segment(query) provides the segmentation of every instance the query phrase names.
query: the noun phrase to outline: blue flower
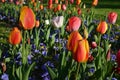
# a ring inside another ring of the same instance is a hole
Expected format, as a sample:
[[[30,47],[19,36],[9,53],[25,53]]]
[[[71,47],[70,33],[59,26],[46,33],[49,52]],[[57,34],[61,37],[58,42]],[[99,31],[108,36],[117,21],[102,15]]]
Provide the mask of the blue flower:
[[[5,72],[1,77],[2,80],[9,80],[9,78],[7,74]]]
[[[117,80],[117,78],[113,77],[115,78],[110,79],[113,80]]]
[[[115,61],[116,59],[116,55],[112,54],[111,55],[111,61]]]
[[[90,73],[94,73],[95,71],[95,69],[94,68],[90,68],[89,71]]]

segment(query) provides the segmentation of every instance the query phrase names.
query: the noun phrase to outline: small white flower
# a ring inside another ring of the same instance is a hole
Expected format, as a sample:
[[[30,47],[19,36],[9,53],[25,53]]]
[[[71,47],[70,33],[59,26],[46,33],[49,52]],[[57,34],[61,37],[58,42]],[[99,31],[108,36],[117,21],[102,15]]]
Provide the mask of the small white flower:
[[[49,20],[45,20],[45,24],[47,25],[51,24],[49,22]]]
[[[53,26],[57,28],[59,28],[63,26],[64,17],[62,16],[56,16],[58,17],[53,17],[52,22]]]

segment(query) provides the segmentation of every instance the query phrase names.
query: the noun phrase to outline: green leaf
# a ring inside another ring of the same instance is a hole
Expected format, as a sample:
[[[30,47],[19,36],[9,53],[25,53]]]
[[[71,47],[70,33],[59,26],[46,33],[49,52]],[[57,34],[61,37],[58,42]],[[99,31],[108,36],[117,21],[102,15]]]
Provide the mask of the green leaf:
[[[56,34],[53,34],[52,37],[50,44],[52,47],[53,43],[54,45],[55,39]]]
[[[23,80],[28,80],[29,75],[32,68],[34,67],[35,63],[34,61],[29,67],[25,73],[24,78],[23,76]],[[22,72],[22,74],[23,74],[23,73]]]
[[[51,28],[49,28],[46,35],[46,40],[48,41],[49,40],[50,32]]]
[[[10,60],[10,58],[5,58],[5,62],[9,62]]]
[[[19,79],[20,80],[22,80],[22,71],[21,67],[22,69],[21,65],[20,67],[16,69],[16,74]]]
[[[51,78],[51,80],[55,80],[57,77],[56,73],[48,66],[47,67],[47,68]]]

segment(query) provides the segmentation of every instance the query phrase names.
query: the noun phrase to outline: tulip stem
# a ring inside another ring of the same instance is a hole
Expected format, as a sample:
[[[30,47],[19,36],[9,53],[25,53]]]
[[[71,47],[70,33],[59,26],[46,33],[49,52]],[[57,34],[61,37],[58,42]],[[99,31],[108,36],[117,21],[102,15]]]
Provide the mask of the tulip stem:
[[[80,63],[78,63],[76,76],[75,79],[76,80],[81,80],[77,78],[80,78],[78,76],[80,75],[78,75],[80,68]]]

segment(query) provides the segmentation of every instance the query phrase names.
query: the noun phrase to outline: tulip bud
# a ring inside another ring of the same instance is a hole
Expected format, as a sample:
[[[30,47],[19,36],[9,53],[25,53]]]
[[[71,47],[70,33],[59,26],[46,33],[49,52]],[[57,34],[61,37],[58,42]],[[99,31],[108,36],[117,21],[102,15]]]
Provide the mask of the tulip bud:
[[[19,44],[21,42],[22,38],[20,30],[16,27],[14,27],[12,31],[10,33],[9,38],[9,42],[14,45]]]
[[[101,21],[98,26],[97,28],[97,32],[101,33],[102,34],[103,34],[107,31],[108,27],[107,23],[105,21]]]
[[[35,25],[35,19],[36,21],[35,16],[35,15],[31,8],[27,7],[29,6],[24,6],[21,8],[20,15],[20,23],[21,23],[23,28],[28,30],[33,28]]]
[[[41,4],[39,8],[40,10],[44,10],[42,9],[44,8],[42,4]]]
[[[55,0],[55,4],[58,4],[58,0]]]
[[[110,48],[107,53],[107,57],[106,55],[107,61],[110,61],[110,56],[111,58],[110,53],[111,55]]]
[[[93,48],[93,49],[97,47],[97,43],[93,41],[91,44],[91,48]]]
[[[82,12],[80,8],[79,8],[77,12],[79,16],[80,15],[81,15]]]
[[[97,6],[98,2],[98,0],[93,0],[92,5],[93,6]]]
[[[49,20],[45,20],[45,24],[47,25],[51,24],[49,22]]]
[[[112,24],[116,24],[115,23],[117,19],[118,14],[115,12],[110,12],[108,15],[108,22]]]
[[[74,0],[70,0],[70,3],[73,4],[74,2]]]
[[[87,40],[85,39],[78,41],[76,45],[75,46],[73,53],[73,59],[78,62],[86,62],[88,60],[89,54],[89,44]]]
[[[6,64],[2,62],[1,65],[3,73],[6,71]]]
[[[81,19],[78,17],[74,16],[70,18],[68,24],[68,25],[66,29],[68,29],[66,30],[70,32],[73,31],[77,31],[79,28],[81,24]]]

